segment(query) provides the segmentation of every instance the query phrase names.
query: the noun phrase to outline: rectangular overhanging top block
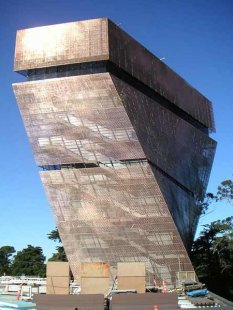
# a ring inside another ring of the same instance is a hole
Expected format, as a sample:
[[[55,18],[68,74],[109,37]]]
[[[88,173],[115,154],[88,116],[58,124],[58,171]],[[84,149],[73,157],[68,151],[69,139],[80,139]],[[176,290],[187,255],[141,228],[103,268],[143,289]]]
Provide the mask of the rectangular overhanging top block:
[[[17,31],[15,53],[14,71],[17,71],[63,65],[108,59],[108,47],[107,24],[107,18],[100,18],[102,19],[97,19],[53,25],[33,28],[20,30]]]
[[[117,67],[148,86],[187,113],[208,128],[214,130],[214,121],[212,113],[212,109],[210,101],[191,86],[187,82],[151,53],[143,46],[131,37],[115,24],[106,18],[95,19],[54,25],[21,30],[17,31],[15,52],[14,71],[22,71],[39,68],[52,67],[64,65],[105,60],[109,60]]]
[[[69,263],[67,262],[48,262],[47,265],[47,269],[46,271],[47,277],[69,277],[70,275],[70,270]]]
[[[146,273],[145,263],[141,262],[132,262],[130,263],[118,263],[117,267],[117,271],[118,277],[145,277]]]
[[[162,61],[148,50],[142,45],[130,36],[115,24],[109,20],[108,30],[109,42],[109,59],[118,67],[122,69],[135,78],[152,89],[185,112],[208,128],[214,130],[214,121],[211,102],[198,91],[189,84],[180,76],[170,68]]]

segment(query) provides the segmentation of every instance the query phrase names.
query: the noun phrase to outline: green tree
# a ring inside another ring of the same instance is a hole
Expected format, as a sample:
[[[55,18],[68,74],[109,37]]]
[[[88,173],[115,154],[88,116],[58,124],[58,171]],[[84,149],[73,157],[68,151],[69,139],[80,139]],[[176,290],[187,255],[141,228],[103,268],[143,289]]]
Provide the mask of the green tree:
[[[62,243],[60,242],[62,242],[58,231],[58,228],[57,227],[53,230],[48,234],[47,233],[48,239],[55,241],[56,242]]]
[[[23,274],[27,276],[36,276],[45,277],[46,271],[45,273],[46,268],[45,261],[45,256],[43,255],[43,251],[41,247],[35,247],[31,245],[28,245],[27,248],[23,249],[22,251],[18,251],[14,258],[12,262],[11,269],[11,274],[15,276],[19,276]]]
[[[2,246],[0,249],[0,276],[4,275],[8,275],[10,274],[10,270],[11,258],[15,251],[14,247],[10,246]]]
[[[206,283],[208,288],[220,295],[233,300],[233,216],[222,220],[215,221],[205,226],[198,239],[194,241],[191,253],[191,259],[194,265],[197,275],[202,282]]]
[[[206,193],[204,198],[202,202],[201,200],[199,203],[199,209],[200,215],[205,215],[208,209],[212,202],[217,200],[217,196],[216,196],[212,193]]]
[[[67,259],[64,248],[61,244],[61,246],[57,246],[56,249],[57,252],[53,254],[51,258],[49,258],[49,261],[61,261],[66,262],[67,260]],[[48,238],[56,242],[62,243],[57,226],[55,229],[51,231],[48,235]]]
[[[226,200],[231,203],[233,200],[233,181],[229,179],[222,182],[221,183],[218,187],[217,196],[217,200]]]

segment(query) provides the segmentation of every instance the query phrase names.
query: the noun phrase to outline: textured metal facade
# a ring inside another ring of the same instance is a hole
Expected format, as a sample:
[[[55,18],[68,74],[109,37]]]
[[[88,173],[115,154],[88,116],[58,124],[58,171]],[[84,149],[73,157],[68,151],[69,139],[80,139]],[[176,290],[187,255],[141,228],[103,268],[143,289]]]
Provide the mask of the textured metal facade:
[[[47,26],[22,30],[17,31],[14,68],[15,71],[20,71],[37,68],[43,68],[67,64],[74,64],[89,61],[96,61],[110,58],[109,57],[108,38],[108,34],[107,30],[108,26],[107,19],[96,19],[92,20]]]
[[[135,132],[114,85],[109,73],[103,73],[101,74],[85,75],[74,77],[58,78],[54,79],[20,83],[14,86],[17,100],[34,153],[36,160],[38,166],[47,165],[55,165],[73,163],[84,163],[104,161],[141,158],[145,157]]]
[[[116,273],[116,263],[137,261],[146,263],[148,275],[148,282],[152,282],[153,274],[160,281],[165,278],[169,284],[175,284],[176,272],[193,270],[185,247],[189,248],[194,235],[200,212],[198,204],[202,199],[207,185],[216,145],[215,141],[208,137],[208,130],[214,128],[210,102],[124,32],[107,19],[100,19],[24,30],[18,32],[15,56],[15,69],[29,76],[30,81],[12,85],[33,151],[37,165],[43,168],[40,174],[50,203],[54,212],[58,227],[74,276],[78,278],[80,262],[110,262],[113,277]],[[34,39],[38,37],[40,44],[29,47],[32,34]],[[54,33],[56,33],[49,46],[45,44]]]
[[[165,278],[169,284],[175,282],[175,272],[179,270],[192,270],[192,266],[173,220],[149,165],[148,162],[117,164],[111,166],[102,165],[96,168],[70,169],[55,171],[41,171],[41,177],[55,215],[72,270],[75,275],[79,274],[79,264],[83,261],[98,261],[109,262],[112,267],[112,274],[115,275],[114,268],[117,262],[132,262],[137,261],[146,263],[147,271],[151,274],[155,274],[158,280]]]
[[[109,59],[121,68],[154,90],[184,111],[211,130],[215,129],[214,121],[212,113],[212,107],[210,101],[192,87],[183,79],[155,56],[116,25],[109,20],[108,30],[109,28]]]
[[[201,199],[206,189],[214,154],[216,142],[210,138],[205,134],[172,112],[158,104],[158,103],[133,87],[113,76],[113,81],[122,100],[125,108],[142,146],[148,160],[173,178],[183,186],[193,193],[197,198]]]

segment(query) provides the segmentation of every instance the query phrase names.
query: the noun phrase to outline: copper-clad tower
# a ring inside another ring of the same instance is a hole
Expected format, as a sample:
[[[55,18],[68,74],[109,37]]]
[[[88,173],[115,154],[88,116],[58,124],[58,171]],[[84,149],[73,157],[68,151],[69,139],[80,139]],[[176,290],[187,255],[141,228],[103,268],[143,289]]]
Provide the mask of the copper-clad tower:
[[[80,262],[109,262],[113,276],[117,262],[141,261],[146,263],[149,278],[154,273],[158,280],[166,279],[168,284],[175,284],[177,271],[193,271],[187,252],[190,248],[200,213],[200,204],[205,192],[213,160],[216,144],[209,136],[209,132],[214,129],[214,124],[211,103],[156,57],[107,18],[103,18],[22,30],[17,32],[14,69],[27,77],[28,81],[12,85],[37,164],[41,168],[40,176],[55,216],[61,238],[74,275],[78,276]]]

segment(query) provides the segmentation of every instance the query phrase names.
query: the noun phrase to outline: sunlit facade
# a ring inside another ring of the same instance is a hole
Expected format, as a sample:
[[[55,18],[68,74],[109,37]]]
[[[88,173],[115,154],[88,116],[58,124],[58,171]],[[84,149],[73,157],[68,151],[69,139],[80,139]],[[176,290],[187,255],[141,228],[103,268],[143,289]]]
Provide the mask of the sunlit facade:
[[[37,164],[40,168],[40,176],[56,219],[57,224],[74,276],[78,278],[80,262],[107,262],[111,265],[112,275],[115,276],[117,262],[137,261],[146,263],[149,283],[154,277],[159,281],[166,279],[168,284],[175,284],[177,271],[193,271],[187,252],[193,239],[200,213],[200,203],[204,196],[214,156],[216,144],[209,136],[209,132],[215,130],[211,104],[208,100],[141,45],[108,19],[104,18],[22,30],[17,32],[15,59],[15,70],[25,75],[29,81],[12,85]]]

